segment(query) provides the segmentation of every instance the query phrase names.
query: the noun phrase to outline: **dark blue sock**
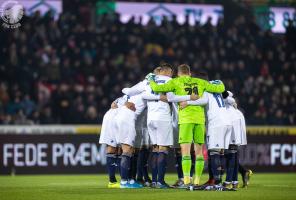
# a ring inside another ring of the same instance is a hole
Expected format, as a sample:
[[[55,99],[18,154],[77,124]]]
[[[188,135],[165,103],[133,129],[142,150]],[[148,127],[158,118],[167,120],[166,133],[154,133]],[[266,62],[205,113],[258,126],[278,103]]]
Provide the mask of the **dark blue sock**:
[[[233,174],[233,181],[238,181],[238,174],[239,162],[238,153],[237,152],[233,154],[235,154],[235,162]]]
[[[168,151],[160,151],[158,154],[158,159],[157,163],[158,167],[158,182],[162,184],[166,183],[165,182],[164,180],[167,164],[167,159]]]
[[[137,169],[138,153],[135,153],[131,158],[131,165],[129,175],[129,179],[134,179],[134,180],[136,179]]]
[[[122,157],[121,160],[120,167],[121,165],[120,169],[121,167],[121,180],[123,181],[127,181],[129,178],[129,174],[131,162],[131,155],[127,154],[125,154],[123,153],[121,157]]]
[[[137,169],[137,180],[139,181],[143,180],[143,176],[144,160],[144,149],[141,149],[138,156]]]
[[[227,168],[226,161],[226,156],[223,152],[223,154],[220,154],[221,166],[222,167],[221,172],[221,178],[222,178]]]
[[[193,177],[194,175],[195,169],[195,165],[196,161],[195,163],[196,157],[194,152],[191,152],[191,160],[192,160],[191,164],[190,177]]]
[[[121,162],[121,155],[117,155],[116,159],[117,169],[119,174],[121,174],[120,168]]]
[[[158,168],[157,162],[158,160],[158,152],[152,152],[151,164],[152,172],[152,182],[157,182]]]
[[[182,166],[182,156],[180,150],[175,150],[175,167],[178,175],[178,179],[180,179],[184,177],[183,175]]]
[[[227,182],[231,182],[233,181],[233,177],[235,164],[235,153],[229,152],[226,155],[227,168],[226,171],[226,180]]]
[[[109,181],[113,183],[116,182],[117,182],[115,175],[117,165],[116,160],[116,155],[114,154],[108,154],[107,152],[106,158],[107,156],[106,160],[107,158],[107,166],[109,177]]]
[[[247,171],[247,169],[243,167],[239,162],[238,164],[238,168],[239,172],[241,175],[243,177]]]
[[[217,184],[221,183],[221,170],[220,153],[218,152],[210,152],[211,170],[213,174],[213,177],[215,181],[215,184]]]
[[[211,158],[209,150],[208,152],[208,168],[209,180],[215,179],[214,178],[213,173],[212,170]]]
[[[149,176],[148,167],[148,163],[150,151],[149,149],[144,149],[145,151],[144,150],[144,155],[143,159],[144,161],[142,170],[143,170],[144,181],[147,182],[151,181]]]

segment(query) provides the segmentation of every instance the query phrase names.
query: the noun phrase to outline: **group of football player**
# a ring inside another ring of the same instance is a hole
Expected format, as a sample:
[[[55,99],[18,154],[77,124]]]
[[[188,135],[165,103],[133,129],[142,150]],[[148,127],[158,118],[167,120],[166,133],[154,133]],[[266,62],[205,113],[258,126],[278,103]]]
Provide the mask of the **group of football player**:
[[[103,119],[99,143],[107,145],[106,151],[107,165],[109,177],[108,188],[140,188],[144,187],[159,188],[184,188],[192,190],[236,190],[238,186],[238,174],[239,168],[243,176],[244,186],[248,185],[248,178],[252,172],[239,165],[238,152],[238,147],[247,144],[245,119],[242,113],[237,109],[237,105],[232,93],[226,90],[223,82],[219,80],[209,81],[206,73],[197,73],[193,76],[188,65],[182,64],[177,67],[177,76],[173,78],[174,72],[173,67],[167,63],[162,63],[153,72],[148,74],[145,79],[132,87],[122,89],[123,96],[112,102],[111,107],[106,113]],[[168,156],[170,148],[174,150],[175,162],[178,178],[175,184],[169,186],[165,181],[165,176],[168,163]],[[207,146],[209,179],[205,184],[200,184],[200,180],[204,167],[204,142]],[[115,174],[118,169],[122,180],[118,183]],[[227,178],[222,182],[222,177],[225,172]],[[149,176],[151,168],[151,177]]]

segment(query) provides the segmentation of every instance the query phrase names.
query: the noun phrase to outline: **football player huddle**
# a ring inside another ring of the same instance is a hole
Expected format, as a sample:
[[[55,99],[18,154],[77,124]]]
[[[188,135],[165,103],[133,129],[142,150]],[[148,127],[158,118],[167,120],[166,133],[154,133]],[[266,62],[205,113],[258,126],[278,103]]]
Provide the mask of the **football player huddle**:
[[[159,188],[184,188],[190,190],[217,190],[221,191],[236,190],[238,186],[238,170],[242,171],[244,186],[248,185],[248,179],[252,172],[243,168],[239,165],[238,154],[238,147],[247,144],[245,119],[243,115],[237,108],[236,102],[231,91],[226,91],[223,82],[219,80],[209,81],[205,73],[199,73],[195,78],[191,74],[190,67],[185,64],[178,66],[177,77],[173,78],[173,67],[167,63],[162,63],[154,71],[146,76],[144,80],[131,87],[122,89],[123,96],[112,102],[111,107],[106,113],[103,119],[99,143],[107,145],[106,155],[109,178],[108,188],[140,188],[144,187]],[[175,158],[175,165],[178,176],[176,183],[170,186],[165,181],[165,177],[169,152],[170,148],[174,150]],[[208,150],[208,162],[209,180],[204,184],[200,184],[200,180],[204,167],[203,147],[205,142]],[[121,179],[118,183],[115,174],[118,169]],[[226,179],[222,183],[222,176],[226,172]],[[151,179],[149,174],[151,168]]]

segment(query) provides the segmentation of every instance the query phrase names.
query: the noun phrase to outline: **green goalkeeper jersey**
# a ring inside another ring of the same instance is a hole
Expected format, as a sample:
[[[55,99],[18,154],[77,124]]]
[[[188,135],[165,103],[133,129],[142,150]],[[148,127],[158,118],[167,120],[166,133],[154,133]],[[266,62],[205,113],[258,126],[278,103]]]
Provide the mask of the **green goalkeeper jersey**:
[[[173,92],[177,95],[186,95],[197,94],[200,98],[205,91],[213,93],[222,93],[225,89],[224,85],[222,82],[219,84],[212,84],[205,80],[188,76],[182,76],[177,78],[172,79],[166,83],[159,85],[153,81],[149,82],[151,87],[154,92]],[[179,108],[178,117],[179,115],[179,124],[193,123],[198,124],[204,124],[205,120],[204,107],[198,106],[188,105],[186,108],[182,109]]]

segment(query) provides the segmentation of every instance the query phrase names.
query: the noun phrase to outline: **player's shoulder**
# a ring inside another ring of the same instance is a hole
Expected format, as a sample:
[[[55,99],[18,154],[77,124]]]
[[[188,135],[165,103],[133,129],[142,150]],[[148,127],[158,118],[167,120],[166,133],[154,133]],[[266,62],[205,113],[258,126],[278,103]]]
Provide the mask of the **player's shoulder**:
[[[237,109],[235,109],[235,110],[238,115],[243,117],[244,116],[241,110]]]
[[[172,78],[167,76],[157,75],[155,78],[155,82],[159,84],[160,83],[165,83],[172,79]]]

